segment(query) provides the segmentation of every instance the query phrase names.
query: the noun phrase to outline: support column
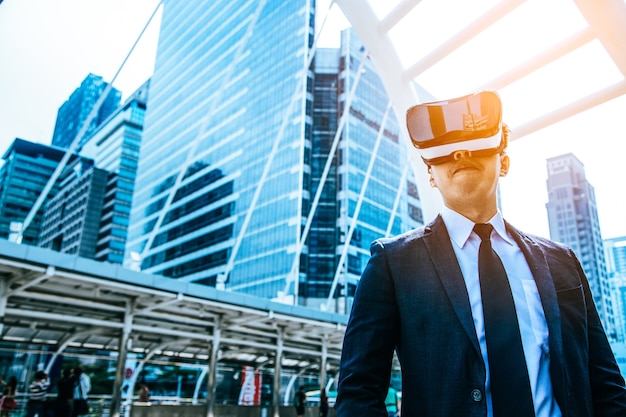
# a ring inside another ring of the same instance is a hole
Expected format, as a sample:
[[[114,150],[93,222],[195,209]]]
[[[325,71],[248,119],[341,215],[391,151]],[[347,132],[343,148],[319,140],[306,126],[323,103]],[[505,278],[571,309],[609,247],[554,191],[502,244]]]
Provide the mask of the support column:
[[[207,379],[207,417],[215,417],[214,413],[216,390],[216,378],[218,357],[221,335],[221,317],[217,317],[216,320],[213,335],[213,341],[211,345],[211,350],[209,368]]]
[[[327,376],[326,372],[327,364],[328,341],[325,335],[322,339],[322,350],[321,354],[320,373],[320,389],[325,389],[327,381],[326,382]]]
[[[5,316],[8,297],[9,287],[7,279],[1,279],[0,282],[0,318]],[[0,322],[0,335],[3,335],[4,326],[2,322]]]
[[[131,343],[130,334],[131,336],[134,308],[135,300],[127,302],[126,309],[124,316],[124,324],[118,350],[118,357],[111,401],[110,412],[110,417],[119,417],[121,412],[120,410],[122,391],[121,393],[127,356],[127,353]]]
[[[273,412],[274,417],[280,417],[280,377],[282,370],[281,361],[282,363],[283,349],[283,335],[284,331],[282,327],[278,327],[276,332],[277,334],[276,348],[275,361],[274,373],[273,396],[273,400],[272,402],[274,411]]]

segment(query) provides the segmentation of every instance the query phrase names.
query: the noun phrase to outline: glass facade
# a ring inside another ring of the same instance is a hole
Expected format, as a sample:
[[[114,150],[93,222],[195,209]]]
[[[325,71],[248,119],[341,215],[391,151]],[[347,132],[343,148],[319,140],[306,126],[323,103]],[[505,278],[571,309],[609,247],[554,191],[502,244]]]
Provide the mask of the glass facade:
[[[610,292],[612,296],[613,307],[615,318],[615,325],[617,340],[623,343],[626,341],[626,236],[622,236],[603,240],[604,245],[608,274],[610,285]],[[621,362],[621,366],[626,365],[626,362]]]
[[[337,153],[337,214],[338,242],[337,255],[343,260],[338,290],[333,294],[337,299],[336,311],[349,312],[349,302],[362,272],[370,256],[369,247],[372,241],[382,236],[395,235],[423,224],[421,205],[404,145],[400,139],[400,126],[381,81],[358,38],[352,30],[342,31],[338,67],[338,115],[346,118]]]
[[[339,241],[337,223],[338,212],[337,207],[337,159],[335,155],[329,168],[324,186],[320,196],[317,208],[314,212],[300,275],[297,291],[301,301],[315,299],[323,300],[328,296],[338,260],[336,247]],[[310,192],[303,202],[307,214],[311,211],[314,197],[318,190],[338,126],[338,103],[339,51],[335,49],[321,49],[316,52],[314,63],[313,133],[307,159],[310,169],[310,178],[305,185]]]
[[[272,298],[284,288],[300,234],[304,167],[305,124],[310,123],[307,88],[302,76],[307,73],[308,52],[313,38],[313,5],[308,1],[265,2],[219,1],[208,3],[198,0],[186,2],[164,1],[162,23],[137,177],[129,234],[128,252],[141,254],[143,271],[215,286],[218,275],[226,276],[225,288]]]
[[[52,141],[52,145],[64,148],[69,148],[76,137],[89,117],[93,109],[109,84],[103,81],[102,77],[90,73],[81,84],[81,86],[75,90],[69,98],[58,110]],[[107,96],[80,141],[81,146],[86,140],[95,130],[102,123],[117,109],[120,104],[122,92],[112,87]]]
[[[604,240],[604,245],[609,273],[617,274],[626,276],[626,236],[613,238]]]
[[[403,231],[422,223],[420,204],[407,162],[406,153],[399,141],[400,129],[394,114],[385,117],[389,101],[371,62],[363,56],[360,43],[352,31],[343,32],[341,49],[319,49],[310,67],[308,57],[313,44],[314,2],[307,0],[279,2],[215,2],[209,5],[199,1],[181,3],[165,2],[160,37],[147,114],[132,209],[126,258],[140,259],[142,271],[240,292],[316,307],[322,306],[334,287],[333,297],[341,299],[329,307],[343,312],[369,256],[369,243],[378,237]],[[314,201],[341,118],[345,112],[344,125],[317,206]],[[310,214],[313,218],[303,248],[299,246]],[[360,60],[365,59],[362,74],[358,76]],[[368,169],[372,155],[376,162]],[[373,156],[376,141],[379,151]]]
[[[609,337],[615,338],[614,313],[612,304],[603,244],[599,222],[594,188],[586,179],[584,167],[581,161],[571,153],[547,159],[547,168],[548,172],[547,187],[549,200],[546,204],[548,216],[551,239],[565,244],[571,247],[576,254],[589,281],[592,294]]]
[[[119,264],[124,263],[124,257],[131,207],[147,102],[150,82],[148,81],[130,96],[93,134],[84,145],[82,154],[94,158],[95,166],[108,172],[105,193],[103,198],[94,259]]]
[[[10,226],[11,222],[23,223],[32,208],[42,192],[64,154],[63,149],[30,142],[22,139],[16,139],[3,156],[4,163],[0,169],[0,238],[7,239],[10,235]],[[43,206],[36,214],[23,234],[23,243],[29,245],[37,245],[39,238],[43,208]],[[49,198],[53,197],[56,191],[54,186],[49,193]]]
[[[69,163],[57,180],[58,191],[54,197],[46,200],[39,239],[39,246],[52,249],[59,252],[73,254],[83,257],[93,259],[95,252],[97,234],[100,221],[102,204],[108,172],[93,167],[93,160],[80,157]]]

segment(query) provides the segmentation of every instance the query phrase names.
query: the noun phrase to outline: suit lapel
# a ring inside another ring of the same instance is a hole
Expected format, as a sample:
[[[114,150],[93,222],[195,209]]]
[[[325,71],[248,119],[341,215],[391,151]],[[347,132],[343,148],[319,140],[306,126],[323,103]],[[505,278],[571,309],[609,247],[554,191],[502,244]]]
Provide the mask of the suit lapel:
[[[451,243],[449,235],[441,217],[439,215],[434,221],[425,228],[424,242],[428,250],[435,269],[441,281],[446,293],[461,324],[477,353],[481,355],[480,349],[473,321],[473,318],[467,290],[464,279]]]
[[[549,266],[542,250],[537,243],[507,223],[507,229],[522,251],[532,272],[541,299],[542,305],[548,326],[551,341],[558,342],[558,351],[554,353],[560,357],[562,347],[561,320],[556,291]],[[551,351],[553,347],[551,342]]]
[[[540,297],[549,332],[550,364],[553,386],[558,399],[565,398],[563,378],[564,378],[564,370],[563,365],[560,361],[563,356],[563,345],[561,327],[561,319],[556,290],[550,269],[543,251],[540,246],[536,242],[513,227],[510,224],[506,223],[507,230],[516,242],[523,253],[526,259],[534,278]]]

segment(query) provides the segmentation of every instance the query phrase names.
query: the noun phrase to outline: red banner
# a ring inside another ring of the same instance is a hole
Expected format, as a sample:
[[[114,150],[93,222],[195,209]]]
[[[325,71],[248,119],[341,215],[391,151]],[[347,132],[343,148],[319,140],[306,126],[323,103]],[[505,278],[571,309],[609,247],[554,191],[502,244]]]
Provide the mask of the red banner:
[[[259,370],[254,370],[254,368],[250,366],[245,366],[242,368],[241,389],[238,404],[243,406],[260,405],[261,383],[261,374]]]

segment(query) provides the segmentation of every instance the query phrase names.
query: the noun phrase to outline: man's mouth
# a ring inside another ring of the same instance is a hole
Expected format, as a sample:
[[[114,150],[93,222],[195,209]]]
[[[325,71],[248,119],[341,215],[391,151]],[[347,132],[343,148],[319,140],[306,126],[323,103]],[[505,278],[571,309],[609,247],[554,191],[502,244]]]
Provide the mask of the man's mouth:
[[[453,174],[455,174],[462,171],[469,170],[479,170],[479,167],[478,167],[474,164],[466,162],[463,162],[456,165],[453,170]]]

